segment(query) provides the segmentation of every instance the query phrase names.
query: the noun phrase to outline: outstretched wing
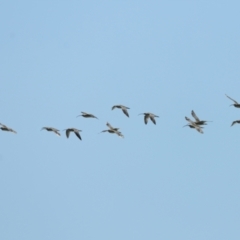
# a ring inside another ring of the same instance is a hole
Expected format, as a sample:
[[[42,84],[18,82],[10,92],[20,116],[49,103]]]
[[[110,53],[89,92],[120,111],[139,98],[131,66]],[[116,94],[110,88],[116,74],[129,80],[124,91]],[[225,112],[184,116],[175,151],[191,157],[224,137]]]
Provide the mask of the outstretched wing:
[[[237,104],[239,103],[227,95],[225,94],[228,98]]]
[[[203,130],[199,127],[194,126],[194,127],[198,132],[203,134]]]
[[[150,116],[151,121],[156,125],[156,122],[154,116]]]
[[[144,117],[144,121],[146,125],[148,122],[149,115],[146,114]]]
[[[56,135],[60,136],[59,130],[55,129],[53,129],[53,131]]]
[[[10,128],[8,128],[9,131],[15,133],[15,134],[18,133],[14,130]]]
[[[7,128],[7,126],[3,124],[0,123],[0,125],[4,127],[5,128]]]
[[[114,128],[110,125],[111,124],[107,122],[106,124],[109,128],[113,130]]]
[[[70,132],[73,130],[69,129],[66,129],[66,134],[67,138],[69,138]]]
[[[81,140],[82,140],[80,135],[78,131],[74,131],[75,135]]]
[[[193,125],[196,125],[192,120],[185,116],[185,119]]]
[[[129,117],[129,116],[128,112],[126,108],[122,108],[123,113],[128,117]]]
[[[197,116],[193,110],[192,109],[191,113],[194,118],[198,123],[200,120]]]

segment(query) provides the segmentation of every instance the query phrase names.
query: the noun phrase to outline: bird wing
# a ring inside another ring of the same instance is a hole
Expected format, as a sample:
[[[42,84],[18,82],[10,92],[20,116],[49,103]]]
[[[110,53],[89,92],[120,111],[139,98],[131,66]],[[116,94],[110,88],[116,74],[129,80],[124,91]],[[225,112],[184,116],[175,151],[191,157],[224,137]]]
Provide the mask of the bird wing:
[[[15,134],[18,133],[14,130],[10,128],[8,128],[9,131],[15,133]]]
[[[70,132],[73,130],[69,129],[66,129],[66,134],[67,138],[69,138]]]
[[[198,123],[200,120],[197,116],[193,110],[192,109],[191,113],[194,118]]]
[[[112,108],[113,111],[117,106],[118,105],[114,105]]]
[[[146,125],[148,122],[149,115],[146,114],[144,117],[144,121]]]
[[[128,117],[129,117],[129,116],[128,112],[126,108],[122,108],[123,113]]]
[[[87,115],[89,114],[85,112],[81,112],[82,114]]]
[[[150,114],[150,118],[152,122],[156,125],[156,122],[154,116],[151,116]]]
[[[239,103],[227,95],[225,94],[229,99],[233,101],[237,104]]]
[[[0,123],[0,125],[6,128],[8,127],[5,125]]]
[[[194,126],[194,127],[198,132],[203,134],[203,130],[199,127]]]
[[[195,124],[192,120],[185,116],[185,119],[192,124],[195,125]]]
[[[56,135],[61,136],[61,133],[60,135],[59,130],[55,129],[53,131]]]
[[[124,136],[121,132],[117,131],[114,132],[120,137],[124,138]]]
[[[80,135],[78,131],[74,131],[75,135],[81,140],[82,140]]]
[[[113,130],[114,128],[110,125],[111,124],[107,122],[107,124],[106,124],[109,128]]]

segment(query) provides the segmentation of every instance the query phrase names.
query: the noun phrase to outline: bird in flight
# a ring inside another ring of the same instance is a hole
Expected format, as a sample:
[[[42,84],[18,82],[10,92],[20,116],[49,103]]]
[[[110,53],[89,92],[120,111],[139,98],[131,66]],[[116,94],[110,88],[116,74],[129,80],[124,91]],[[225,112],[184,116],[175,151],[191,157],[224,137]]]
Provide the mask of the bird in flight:
[[[0,127],[1,125],[0,129],[4,131],[7,131],[12,132],[16,134],[17,132],[14,130],[10,128],[5,125],[0,123]]]
[[[40,130],[45,130],[54,132],[56,135],[60,136],[59,130],[52,127],[44,127]]]
[[[122,105],[114,105],[112,108],[113,111],[115,108],[119,108],[122,109],[123,113],[128,117],[129,117],[129,113],[128,113],[127,109],[131,109],[127,107]]]
[[[119,128],[116,128],[112,127],[107,121],[107,124],[105,125],[107,125],[109,129],[101,131],[100,133],[104,132],[108,132],[111,133],[116,134],[120,137],[124,138],[124,136],[119,130],[118,132]]]
[[[79,132],[81,132],[81,130],[74,128],[67,128],[69,129],[64,129],[66,132],[66,137],[69,138],[70,133],[73,132],[74,132],[77,137],[81,140],[82,140],[81,136],[80,136]]]
[[[240,108],[240,104],[238,102],[227,95],[225,94],[228,98],[234,102],[234,104],[229,105],[232,106],[232,105],[237,108]]]
[[[87,118],[94,118],[99,119],[97,117],[92,114],[84,112],[80,112],[83,113],[77,116],[77,117],[81,116]]]
[[[152,122],[156,125],[156,122],[155,117],[160,117],[152,113],[141,113],[138,115],[144,115],[144,121],[146,125],[148,123],[148,119],[150,118]]]

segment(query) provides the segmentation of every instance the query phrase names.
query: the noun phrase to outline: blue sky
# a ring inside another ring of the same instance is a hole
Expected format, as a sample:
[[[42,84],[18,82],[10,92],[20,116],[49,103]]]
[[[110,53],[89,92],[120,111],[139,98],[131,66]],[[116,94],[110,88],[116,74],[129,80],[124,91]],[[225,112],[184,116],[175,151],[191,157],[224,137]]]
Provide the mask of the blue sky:
[[[228,106],[232,103],[224,94],[240,101],[239,65],[240,61],[239,1],[159,1],[6,1],[0,3],[0,95],[1,117],[0,122],[16,130],[17,134],[0,131],[0,213],[0,239],[8,240],[77,239],[120,240],[124,239],[211,240],[239,239],[240,211],[240,162],[239,145],[240,125],[230,126],[232,121],[240,118],[239,109]],[[202,135],[190,128],[181,128],[186,122],[184,116],[191,117],[191,110],[195,111],[200,118],[214,121],[206,126]],[[115,127],[120,127],[125,139],[107,133],[97,134],[106,128],[107,120]],[[150,122],[145,126],[141,112],[152,112],[159,115],[156,126]],[[82,142],[72,134],[68,140],[62,130],[69,127],[81,128]],[[112,111],[111,107],[117,103],[130,107],[128,118],[118,109]],[[60,129],[62,136],[58,137],[50,132],[40,130],[44,125]],[[92,113],[100,119],[75,118],[82,111]]]

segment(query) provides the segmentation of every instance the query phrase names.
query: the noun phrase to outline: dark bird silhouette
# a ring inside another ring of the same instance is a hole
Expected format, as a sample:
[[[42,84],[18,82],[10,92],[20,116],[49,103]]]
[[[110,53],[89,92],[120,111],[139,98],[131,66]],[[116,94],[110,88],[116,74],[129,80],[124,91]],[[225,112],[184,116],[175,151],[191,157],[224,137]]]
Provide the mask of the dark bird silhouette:
[[[240,124],[240,120],[236,120],[232,122],[231,126],[232,126],[237,123]]]
[[[71,132],[74,132],[77,137],[81,140],[83,139],[81,137],[79,133],[80,132],[82,131],[75,128],[69,128],[67,129],[63,129],[66,131],[66,135],[68,139]]]
[[[232,106],[232,105],[237,108],[240,108],[240,104],[238,102],[227,95],[225,94],[228,98],[234,102],[234,104],[229,105]]]
[[[57,135],[60,136],[59,130],[51,127],[44,127],[40,130],[44,130],[51,131]]]
[[[87,118],[94,118],[99,119],[97,117],[92,114],[87,113],[85,112],[81,112],[82,114],[77,116],[77,117],[81,116]]]
[[[7,131],[12,132],[16,134],[17,132],[14,130],[10,128],[5,125],[0,123],[0,127],[1,125],[0,129],[3,131]]]
[[[197,116],[193,110],[192,109],[191,113],[195,120],[195,124],[198,125],[208,125],[205,123],[209,122],[213,122],[212,121],[200,120]]]
[[[144,115],[144,121],[146,125],[148,123],[148,119],[150,118],[152,122],[156,125],[156,122],[155,117],[160,117],[156,115],[151,113],[141,113],[138,115]]]
[[[129,113],[128,113],[127,109],[131,109],[127,107],[122,105],[114,105],[112,108],[113,111],[115,108],[120,108],[127,117],[129,117]]]

